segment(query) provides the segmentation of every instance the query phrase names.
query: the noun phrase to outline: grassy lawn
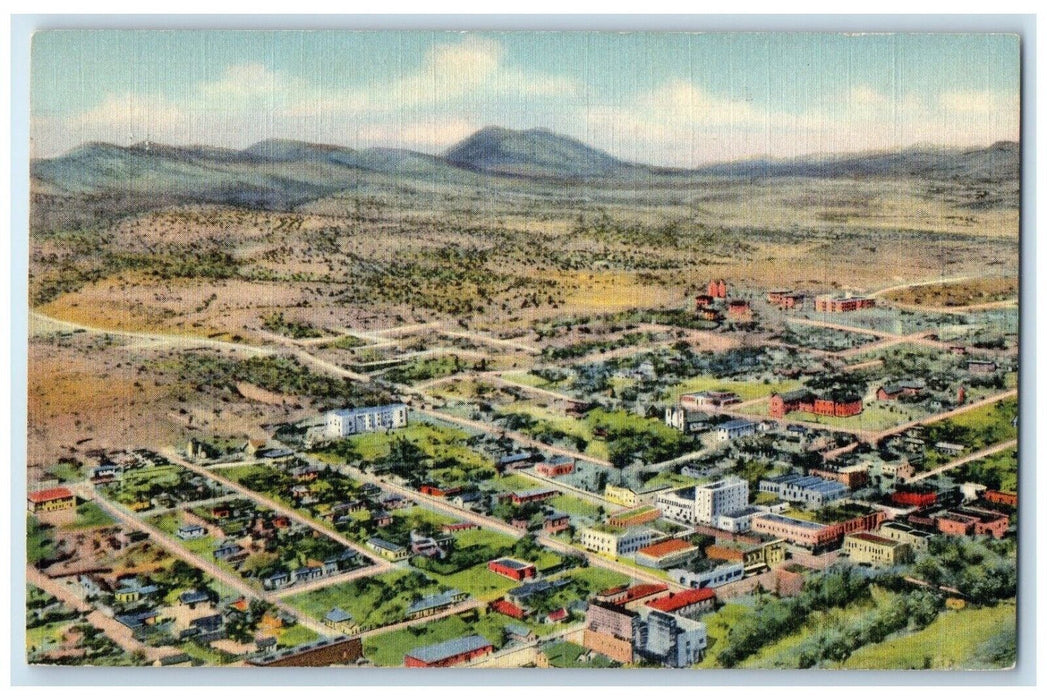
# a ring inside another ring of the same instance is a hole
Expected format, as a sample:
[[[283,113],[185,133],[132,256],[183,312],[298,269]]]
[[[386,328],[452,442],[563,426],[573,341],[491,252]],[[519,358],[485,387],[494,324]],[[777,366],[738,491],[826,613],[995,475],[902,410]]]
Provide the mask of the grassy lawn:
[[[80,481],[83,477],[79,468],[74,464],[67,462],[60,462],[47,469],[48,473],[61,482],[73,482]]]
[[[284,647],[292,647],[313,641],[319,638],[318,634],[307,627],[297,624],[291,626],[282,628],[277,635],[277,645]]]
[[[437,620],[423,621],[417,625],[387,633],[374,636],[364,640],[364,654],[378,666],[402,666],[404,655],[414,648],[438,643],[473,634],[480,634],[490,641],[497,650],[503,646],[503,630],[506,625],[522,625],[530,628],[534,626],[497,613],[481,614],[475,622],[469,622],[461,616],[451,616]]]
[[[41,524],[35,516],[27,515],[27,561],[34,563],[54,555],[56,550],[53,535],[54,531],[51,527]]]
[[[463,444],[468,437],[466,433],[455,428],[424,422],[416,422],[407,426],[388,433],[369,433],[350,437],[349,440],[364,461],[374,461],[388,455],[394,441],[402,438],[416,445],[424,452],[435,459],[448,458],[467,468],[472,467],[490,467],[494,465],[490,459],[470,449]]]
[[[506,491],[521,491],[544,486],[546,485],[520,474],[507,474],[489,480],[487,483],[499,490]]]
[[[660,472],[653,478],[643,484],[643,489],[650,489],[664,487],[681,487],[694,485],[700,481],[700,479],[685,476],[674,472],[667,471]]]
[[[425,573],[407,569],[402,569],[375,576],[334,585],[292,596],[288,600],[289,604],[321,622],[331,608],[338,607],[352,615],[356,622],[366,629],[378,627],[398,622],[404,619],[407,607],[417,598],[440,592],[442,587]]]
[[[259,463],[226,468],[216,471],[223,477],[239,482],[246,478],[267,474],[275,469],[268,465]]]
[[[579,660],[581,656],[586,656],[591,652],[581,645],[566,641],[560,641],[542,648],[552,668],[608,668],[615,664],[612,660],[601,654],[593,654],[592,657]]]
[[[998,430],[1002,441],[1016,438],[1017,430],[1010,424],[1010,419],[1017,413],[1017,400],[1014,396],[997,402],[982,406],[962,413],[945,421],[952,425],[977,431]]]
[[[993,607],[964,609],[959,611],[944,611],[926,628],[914,633],[904,633],[881,642],[860,648],[841,665],[848,669],[907,669],[924,668],[965,670],[990,667],[976,658],[979,647],[996,636],[1012,633],[1016,630],[1016,607],[1011,601]]]
[[[509,590],[521,584],[508,578],[492,572],[487,569],[487,562],[482,562],[474,566],[452,574],[443,574],[427,571],[426,575],[435,580],[442,586],[448,588],[454,588],[465,592],[480,600],[491,601],[503,595]]]
[[[554,389],[562,389],[570,386],[573,380],[569,378],[555,382],[551,382],[543,378],[529,372],[515,372],[502,375],[505,380],[533,387],[553,390]]]
[[[87,529],[112,525],[115,521],[101,508],[96,504],[92,502],[83,502],[78,505],[76,509],[76,519],[71,523],[60,528],[63,530],[76,530]]]
[[[588,501],[576,496],[565,494],[554,497],[547,501],[552,507],[569,515],[596,518],[599,512],[598,506]]]
[[[590,566],[576,569],[567,574],[572,578],[583,583],[594,593],[623,584],[629,583],[629,577],[614,571],[594,566]]]
[[[591,426],[584,421],[564,414],[539,405],[533,401],[517,401],[498,408],[498,415],[517,414],[525,414],[540,422],[532,428],[522,431],[531,434],[537,434],[549,429],[559,432],[572,437],[584,439],[587,443],[584,453],[598,459],[607,459],[607,445],[602,439],[593,437]]]
[[[1018,455],[1016,450],[1005,450],[976,461],[967,463],[949,473],[955,479],[979,483],[1005,491],[1016,492],[1018,485]]]
[[[771,395],[776,392],[780,393],[802,387],[802,382],[795,380],[789,380],[765,383],[760,381],[747,381],[720,379],[712,376],[697,376],[683,381],[671,388],[663,398],[675,403],[681,394],[703,391],[730,391],[736,393],[744,401]]]
[[[456,547],[463,548],[479,545],[500,548],[511,548],[516,543],[516,539],[508,535],[495,531],[484,529],[473,529],[460,531],[455,533]]]
[[[76,622],[76,620],[65,620],[52,622],[42,625],[26,629],[26,637],[25,642],[27,650],[42,651],[53,648],[59,645],[66,630]]]
[[[386,372],[384,378],[393,382],[408,384],[452,375],[468,367],[471,363],[453,354],[442,356],[413,359]]]

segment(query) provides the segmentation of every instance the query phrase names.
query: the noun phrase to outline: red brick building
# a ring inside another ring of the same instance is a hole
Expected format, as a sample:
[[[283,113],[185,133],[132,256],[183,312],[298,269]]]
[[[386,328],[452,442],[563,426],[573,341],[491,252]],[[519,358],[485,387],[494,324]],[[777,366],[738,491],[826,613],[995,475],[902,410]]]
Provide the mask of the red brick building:
[[[806,388],[793,391],[782,393],[773,393],[769,400],[769,413],[772,417],[781,418],[792,412],[805,412],[817,415],[836,417],[847,417],[860,414],[864,408],[861,397],[827,398],[819,398]]]
[[[715,298],[724,299],[727,297],[728,292],[727,283],[722,279],[718,280],[710,281],[707,287],[707,295]]]
[[[737,320],[747,321],[752,319],[753,315],[751,307],[748,301],[740,300],[732,300],[727,303],[727,316],[732,319]]]
[[[700,311],[709,307],[714,303],[714,297],[707,294],[702,294],[695,297],[695,310]]]
[[[863,309],[875,307],[876,303],[874,298],[857,296],[845,296],[821,295],[815,298],[815,309],[819,312],[836,313],[851,312]]]
[[[1018,503],[1018,495],[1015,493],[989,489],[982,494],[982,498],[989,502],[1013,507],[1017,507]]]
[[[923,491],[909,490],[899,490],[891,494],[890,498],[891,502],[897,505],[909,507],[923,508],[933,505],[937,500],[937,493],[932,490]]]
[[[647,607],[664,612],[686,616],[712,610],[716,603],[716,593],[710,588],[697,588],[669,595],[646,603]]]
[[[780,308],[785,309],[792,309],[802,307],[805,299],[804,294],[783,290],[768,292],[767,297],[768,303],[776,305]]]
[[[555,458],[537,463],[534,468],[536,473],[549,478],[570,474],[574,471],[576,464],[575,460],[567,457],[555,457]]]
[[[543,519],[542,530],[547,534],[554,535],[567,529],[570,527],[570,519],[568,514],[557,512],[547,514]]]
[[[521,581],[528,578],[533,578],[537,576],[537,571],[536,567],[533,563],[521,561],[509,558],[502,558],[488,562],[488,570],[516,581]]]
[[[610,603],[628,608],[632,605],[648,601],[667,592],[668,584],[654,584],[646,583],[631,586],[623,585],[601,591],[594,597],[596,601]]]
[[[835,469],[810,469],[807,474],[833,480],[843,484],[853,490],[858,489],[869,483],[869,472],[867,467],[856,465]]]

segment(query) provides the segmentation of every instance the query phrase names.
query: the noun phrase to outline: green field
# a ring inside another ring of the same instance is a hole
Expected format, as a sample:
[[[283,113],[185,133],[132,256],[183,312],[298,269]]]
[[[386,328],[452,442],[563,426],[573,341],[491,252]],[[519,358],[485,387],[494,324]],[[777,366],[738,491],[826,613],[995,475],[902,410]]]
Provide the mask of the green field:
[[[404,620],[406,609],[415,599],[445,590],[427,575],[415,570],[402,569],[370,577],[354,580],[295,595],[287,599],[289,604],[317,620],[322,620],[332,608],[337,607],[350,613],[363,630],[395,623]]]
[[[88,529],[112,525],[115,521],[101,508],[96,504],[92,502],[83,502],[76,506],[76,519],[71,523],[62,526],[60,529],[65,530],[75,530]]]
[[[629,577],[614,571],[594,566],[589,566],[573,570],[568,575],[572,578],[585,584],[587,588],[595,593],[613,587],[629,583]]]
[[[394,440],[403,439],[416,445],[427,455],[437,460],[444,459],[451,460],[467,468],[493,468],[493,462],[488,458],[466,447],[464,443],[468,436],[465,432],[455,428],[424,422],[415,422],[405,427],[386,433],[382,432],[370,433],[350,437],[349,442],[365,462],[375,461],[389,455]]]
[[[1018,487],[1018,454],[1016,450],[1005,450],[963,465],[951,471],[949,476],[958,481],[969,481],[986,485],[990,488],[1011,492],[1016,492]]]
[[[593,653],[591,658],[578,659],[583,656],[588,657],[591,651],[576,643],[565,641],[560,641],[541,648],[548,660],[550,666],[554,668],[608,668],[616,663],[601,654]]]
[[[678,401],[680,394],[692,393],[703,391],[728,391],[736,393],[743,401],[769,396],[776,392],[780,393],[793,390],[802,386],[802,382],[795,380],[787,380],[775,382],[745,381],[722,379],[710,376],[697,376],[683,381],[668,390],[662,398],[674,403]]]
[[[608,453],[606,442],[593,436],[591,427],[586,421],[575,418],[539,405],[534,401],[518,401],[498,408],[499,415],[519,414],[526,415],[539,422],[532,427],[522,431],[535,436],[546,431],[551,431],[561,433],[572,438],[577,438],[587,441],[584,453],[597,459],[607,459]]]
[[[54,531],[52,527],[42,524],[34,515],[27,515],[27,549],[26,553],[28,562],[33,563],[52,556],[56,553],[55,544],[53,537]]]
[[[515,372],[501,375],[503,378],[508,381],[533,387],[553,390],[566,388],[570,386],[573,381],[569,378],[555,382],[551,382],[541,377],[529,372]]]
[[[912,633],[903,633],[879,643],[865,646],[854,652],[840,667],[848,669],[917,669],[923,668],[964,670],[998,668],[1005,668],[1015,661],[1013,657],[994,660],[986,659],[986,646],[992,645],[996,638],[1005,639],[1016,632],[1016,610],[1013,600],[993,607],[964,609],[959,611],[944,611],[925,629]]]
[[[547,503],[556,509],[570,515],[592,518],[596,518],[599,513],[599,507],[591,502],[574,495],[567,494],[563,494],[550,499]]]

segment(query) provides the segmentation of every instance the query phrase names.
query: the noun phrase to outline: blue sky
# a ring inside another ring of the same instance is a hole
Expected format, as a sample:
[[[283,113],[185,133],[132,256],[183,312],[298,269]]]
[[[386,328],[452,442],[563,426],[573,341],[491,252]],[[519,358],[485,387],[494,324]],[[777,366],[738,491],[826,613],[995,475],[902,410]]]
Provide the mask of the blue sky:
[[[437,153],[486,124],[523,128],[541,126],[585,140],[620,157],[663,165],[689,166],[739,158],[901,147],[929,143],[970,146],[1019,137],[1019,39],[1006,35],[905,35],[594,33],[542,33],[171,31],[43,31],[34,36],[32,62],[32,153],[38,157],[52,156],[91,140],[127,144],[144,140],[241,148],[268,137],[292,138],[358,147],[397,146]]]

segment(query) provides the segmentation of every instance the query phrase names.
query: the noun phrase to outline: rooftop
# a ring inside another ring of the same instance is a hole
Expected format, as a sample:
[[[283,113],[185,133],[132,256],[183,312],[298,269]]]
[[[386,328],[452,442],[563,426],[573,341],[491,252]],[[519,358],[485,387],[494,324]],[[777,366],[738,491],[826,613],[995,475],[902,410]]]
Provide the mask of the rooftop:
[[[518,570],[533,566],[533,564],[510,558],[501,558],[490,562],[492,563],[501,565],[513,569]]]
[[[670,613],[685,607],[708,600],[715,598],[715,593],[712,589],[706,588],[697,588],[688,590],[652,601],[647,602],[647,606],[663,612]]]
[[[328,412],[329,415],[336,415],[342,417],[353,417],[353,416],[398,409],[407,407],[402,403],[395,403],[377,406],[349,408],[336,409]]]
[[[638,553],[654,557],[662,557],[670,554],[687,550],[696,549],[690,543],[680,539],[672,538],[640,549]]]
[[[33,492],[28,495],[28,500],[34,503],[38,503],[61,499],[65,499],[73,497],[73,493],[68,488],[60,487],[48,489]]]
[[[408,614],[437,607],[441,607],[452,604],[455,598],[462,593],[454,588],[444,592],[424,597],[410,605],[407,609]]]
[[[797,527],[809,530],[821,530],[825,527],[818,523],[805,520],[801,520],[771,513],[767,513],[757,517],[757,519],[775,523],[792,527]]]
[[[898,544],[895,540],[893,540],[867,532],[858,532],[847,535],[850,538],[881,545],[887,545],[894,546]]]
[[[324,619],[327,621],[336,623],[345,622],[353,621],[353,616],[349,613],[337,607],[336,607],[327,613]]]
[[[406,655],[426,663],[434,663],[451,657],[476,651],[493,645],[482,635],[471,635],[431,645],[413,649]]]

